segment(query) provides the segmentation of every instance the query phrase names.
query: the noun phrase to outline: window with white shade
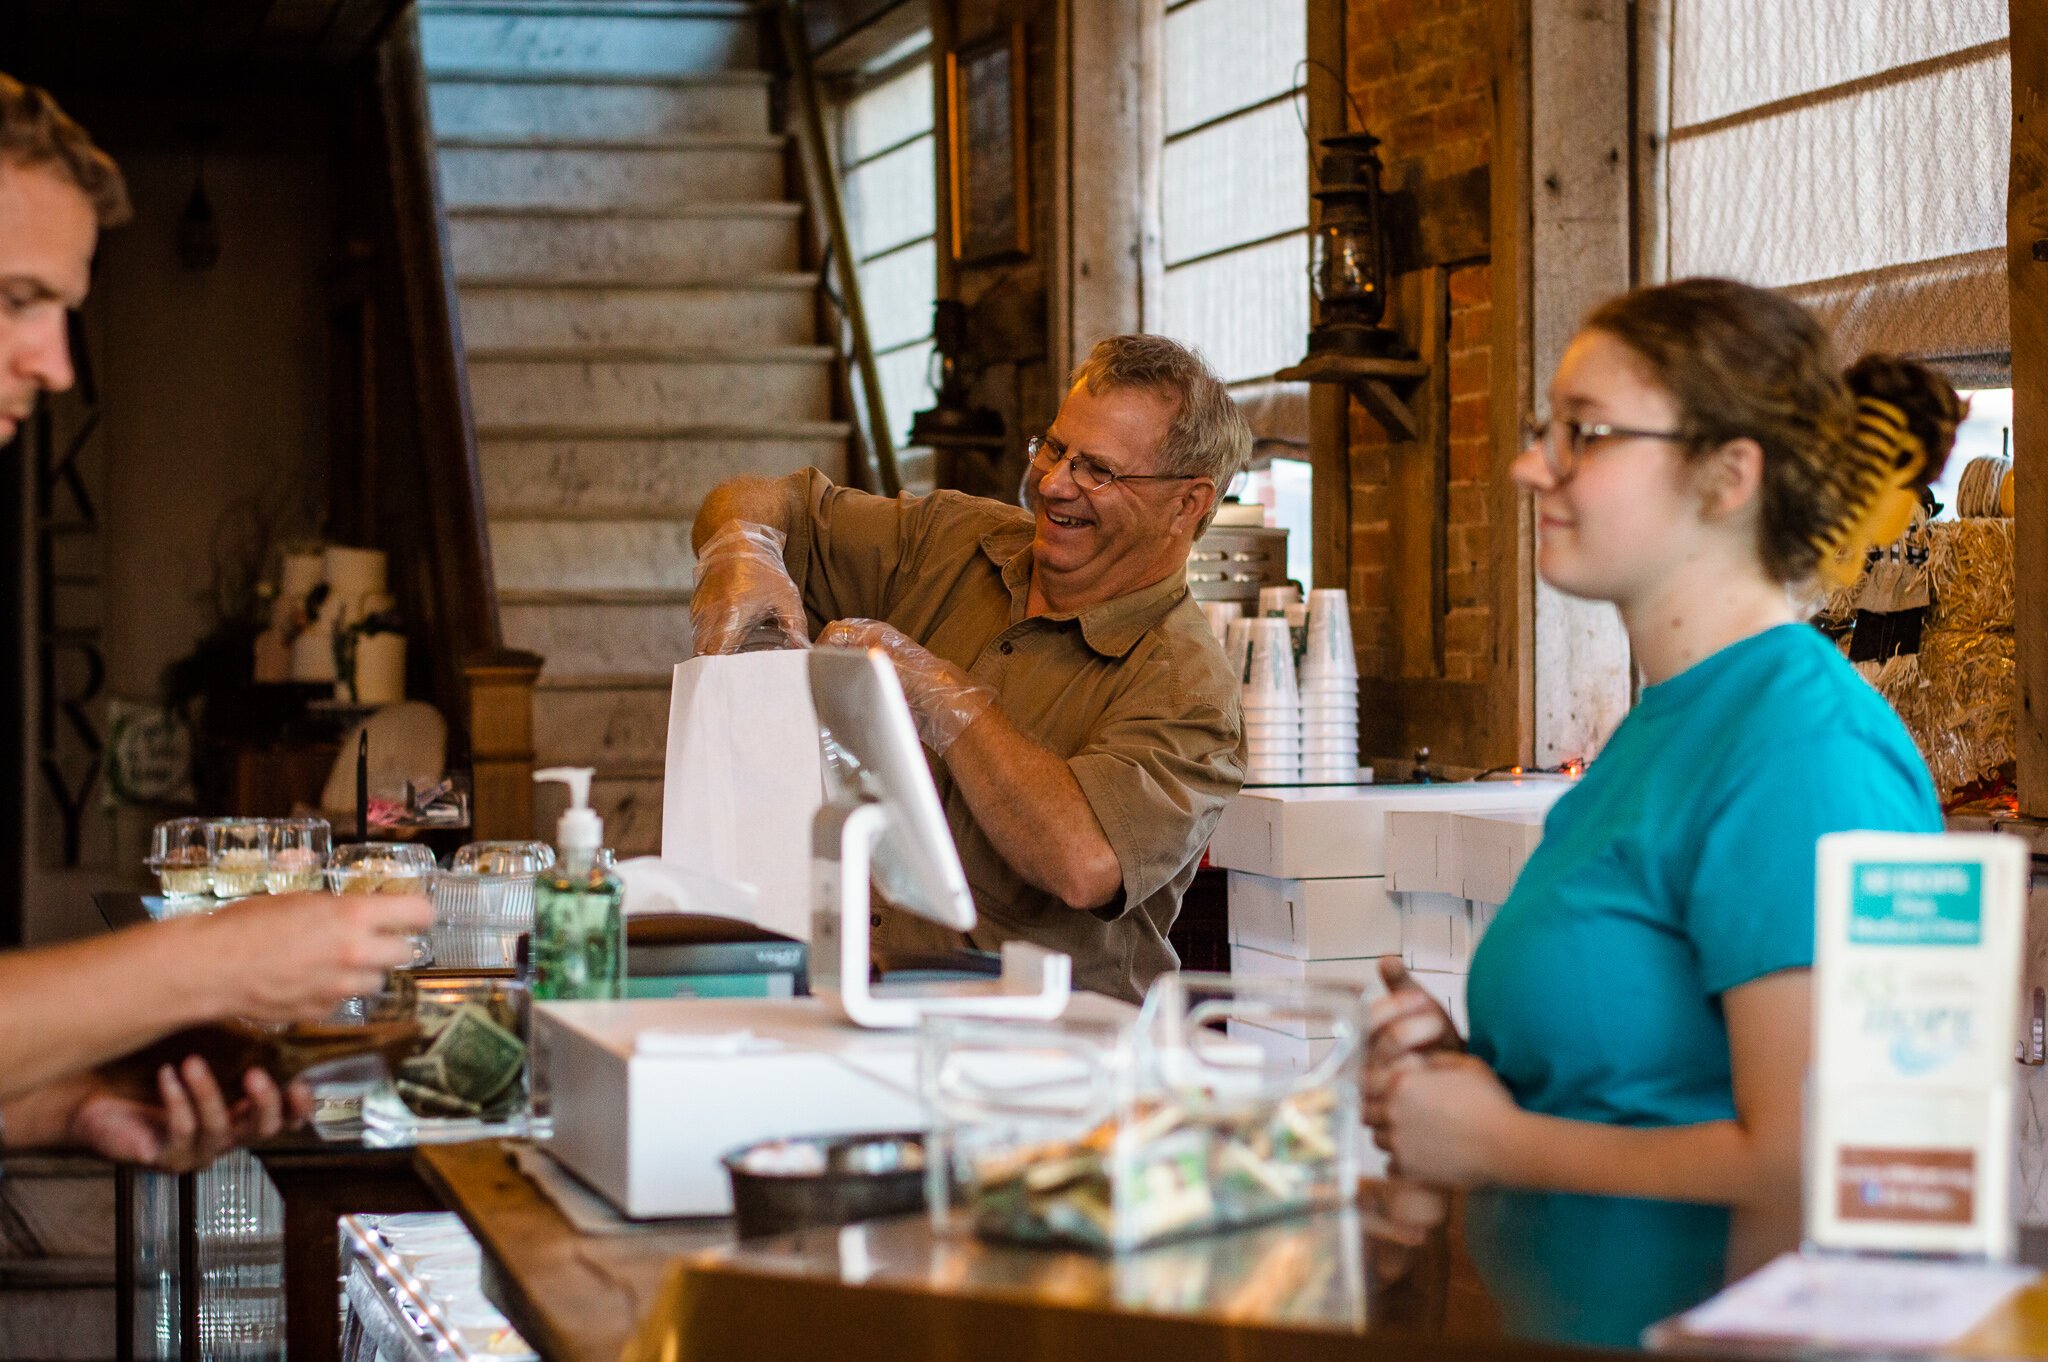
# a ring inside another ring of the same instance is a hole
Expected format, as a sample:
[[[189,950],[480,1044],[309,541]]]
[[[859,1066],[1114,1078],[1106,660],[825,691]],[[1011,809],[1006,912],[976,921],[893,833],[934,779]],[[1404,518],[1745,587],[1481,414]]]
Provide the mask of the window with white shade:
[[[1308,327],[1307,248],[1309,159],[1303,125],[1307,0],[1181,0],[1163,6],[1164,139],[1159,162],[1162,276],[1146,307],[1147,327],[1191,344],[1232,384],[1263,380],[1301,359]]]
[[[1265,504],[1267,524],[1289,530],[1289,575],[1308,587],[1313,553],[1304,385],[1278,383],[1273,375],[1302,359],[1309,327],[1308,247],[1310,155],[1305,131],[1307,0],[1162,0],[1163,138],[1157,149],[1161,271],[1148,285],[1144,314],[1147,328],[1196,347],[1238,396],[1258,437],[1252,473],[1237,490],[1242,499]]]
[[[853,244],[871,343],[876,354],[889,430],[898,445],[905,443],[914,413],[932,406],[933,309],[937,285],[933,62],[928,35],[922,35],[845,91],[838,103],[838,150],[848,228]]]
[[[1652,199],[1651,272],[1662,277],[1718,274],[1784,290],[1810,305],[1834,328],[1845,357],[1877,348],[1955,361],[1964,371],[1995,376],[2009,364],[2010,332],[2004,255],[2011,88],[2007,0],[1666,0],[1663,52],[1649,54],[1661,77],[1665,149]]]

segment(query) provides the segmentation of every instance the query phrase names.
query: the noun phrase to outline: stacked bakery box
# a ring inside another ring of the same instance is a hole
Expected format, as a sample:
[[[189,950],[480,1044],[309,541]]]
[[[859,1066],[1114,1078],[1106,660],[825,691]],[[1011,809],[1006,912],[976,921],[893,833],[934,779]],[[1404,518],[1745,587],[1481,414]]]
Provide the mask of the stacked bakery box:
[[[1229,871],[1228,917],[1232,973],[1329,983],[1377,994],[1379,958],[1399,956],[1463,1026],[1463,981],[1472,947],[1491,916],[1491,908],[1473,909],[1472,896],[1483,894],[1488,905],[1502,900],[1541,831],[1542,815],[1569,783],[1533,779],[1424,785],[1247,790],[1227,806],[1208,849],[1211,864]],[[1232,1022],[1232,1031],[1286,1062],[1307,1068],[1329,1051],[1334,1037],[1310,1034],[1306,1024],[1282,1031]],[[1430,869],[1426,889],[1401,889],[1391,874],[1396,865],[1419,869],[1426,859]],[[1455,892],[1443,889],[1449,873],[1457,876]],[[1469,880],[1462,869],[1468,856],[1475,868]]]

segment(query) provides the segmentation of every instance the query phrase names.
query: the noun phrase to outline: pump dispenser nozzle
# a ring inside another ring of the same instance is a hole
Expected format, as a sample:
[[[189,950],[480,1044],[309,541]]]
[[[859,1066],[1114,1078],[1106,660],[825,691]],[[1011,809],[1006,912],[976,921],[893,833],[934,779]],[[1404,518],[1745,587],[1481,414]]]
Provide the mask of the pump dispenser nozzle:
[[[567,786],[571,804],[558,822],[557,847],[559,851],[597,851],[603,845],[603,823],[597,813],[589,807],[589,792],[594,768],[554,767],[535,771],[533,777],[536,783],[559,782]]]

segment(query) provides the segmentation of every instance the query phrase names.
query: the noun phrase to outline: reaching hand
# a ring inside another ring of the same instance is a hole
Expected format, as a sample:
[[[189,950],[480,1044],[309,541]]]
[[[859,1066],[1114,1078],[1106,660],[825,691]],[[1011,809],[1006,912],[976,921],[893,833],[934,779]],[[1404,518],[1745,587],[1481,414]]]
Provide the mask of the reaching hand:
[[[1405,1058],[1436,1052],[1463,1050],[1452,1020],[1440,1003],[1416,982],[1397,958],[1382,958],[1379,969],[1388,991],[1369,1005],[1366,1018],[1367,1046],[1363,1088],[1365,1124],[1377,1128],[1384,1117],[1384,1101],[1393,1074]]]
[[[696,558],[695,580],[690,601],[695,652],[699,655],[723,655],[739,651],[757,627],[766,623],[789,648],[806,648],[809,642],[802,599],[783,562],[785,536],[781,531],[754,522],[736,521],[726,524],[703,545]]]
[[[832,623],[820,634],[819,647],[878,649],[890,657],[916,720],[921,741],[941,755],[996,702],[993,691],[979,683],[961,669],[928,651],[891,626],[874,620],[851,619]]]
[[[209,982],[208,1000],[216,1004],[214,1015],[278,1022],[322,1020],[348,998],[381,991],[390,969],[414,963],[412,937],[431,930],[434,914],[429,900],[419,895],[356,895],[294,894],[246,899],[203,917],[176,918],[158,928],[173,945],[163,953],[163,968],[186,971],[188,977]]]
[[[110,1159],[174,1174],[202,1169],[226,1150],[274,1135],[311,1117],[311,1094],[299,1083],[282,1092],[261,1069],[252,1069],[241,1079],[245,1096],[230,1105],[205,1061],[190,1056],[177,1069],[165,1064],[157,1073],[155,1100],[123,1090],[95,1073],[53,1083],[40,1097],[58,1106],[51,1114],[61,1132],[53,1142],[84,1147]]]

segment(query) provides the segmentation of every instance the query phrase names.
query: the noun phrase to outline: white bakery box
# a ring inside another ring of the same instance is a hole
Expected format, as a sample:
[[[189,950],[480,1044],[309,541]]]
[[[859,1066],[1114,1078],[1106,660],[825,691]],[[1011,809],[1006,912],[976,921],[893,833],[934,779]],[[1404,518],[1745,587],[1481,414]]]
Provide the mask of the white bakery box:
[[[1378,959],[1398,955],[1416,980],[1442,1002],[1460,1028],[1465,1027],[1464,984],[1472,950],[1541,835],[1544,813],[1570,785],[1563,780],[1526,780],[1438,785],[1256,790],[1241,795],[1226,810],[1210,848],[1211,863],[1229,870],[1228,909],[1232,972],[1337,983],[1371,994],[1378,990]],[[1277,1058],[1306,1065],[1326,1051],[1329,1039],[1299,1031],[1244,1034]]]
[[[706,999],[540,1003],[533,1008],[536,1073],[544,1075],[553,1119],[551,1154],[630,1218],[727,1215],[733,1208],[722,1156],[750,1143],[785,1136],[924,1130],[926,1125],[918,1088],[918,1031],[859,1030],[840,1019],[818,999]],[[1129,1003],[1076,992],[1066,1016],[1115,1023],[1136,1016]]]

